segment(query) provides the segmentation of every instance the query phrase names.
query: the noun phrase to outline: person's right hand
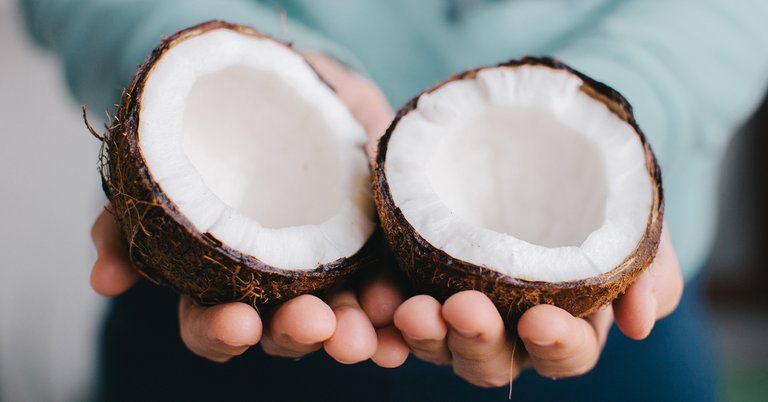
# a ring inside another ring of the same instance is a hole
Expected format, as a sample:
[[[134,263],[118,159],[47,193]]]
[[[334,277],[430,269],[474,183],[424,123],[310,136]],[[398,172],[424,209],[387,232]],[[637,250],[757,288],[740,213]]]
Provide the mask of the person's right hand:
[[[542,377],[561,378],[583,375],[594,367],[602,352],[611,324],[615,321],[619,329],[629,338],[640,340],[649,335],[656,321],[670,314],[677,306],[682,295],[683,285],[679,262],[667,231],[663,230],[660,245],[654,261],[622,295],[610,305],[585,318],[576,318],[566,311],[555,306],[543,304],[532,307],[523,314],[514,330],[507,329],[497,309],[487,296],[477,291],[462,291],[451,296],[442,304],[431,296],[419,295],[409,298],[395,311],[394,322],[416,357],[437,364],[451,364],[455,374],[473,384],[485,387],[505,386],[527,367],[533,367]],[[518,338],[523,348],[516,348]]]

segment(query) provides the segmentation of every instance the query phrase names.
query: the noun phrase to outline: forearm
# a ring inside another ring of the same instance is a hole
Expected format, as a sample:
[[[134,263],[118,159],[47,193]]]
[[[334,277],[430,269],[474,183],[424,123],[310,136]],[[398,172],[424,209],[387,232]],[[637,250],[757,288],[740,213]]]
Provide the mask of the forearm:
[[[604,81],[624,94],[634,106],[639,123],[646,133],[664,165],[672,164],[681,151],[697,147],[702,148],[722,147],[731,134],[756,108],[765,91],[768,75],[768,3],[756,1],[727,4],[716,1],[677,0],[673,1],[626,1],[617,6],[588,29],[571,38],[555,51],[555,55],[590,75]]]
[[[56,52],[63,62],[68,83],[78,101],[86,103],[97,109],[105,108],[117,101],[121,91],[129,82],[137,66],[163,36],[168,36],[179,30],[207,20],[221,19],[250,25],[281,40],[295,42],[298,48],[329,54],[347,64],[356,64],[354,58],[341,48],[300,24],[282,17],[278,8],[248,0],[56,0],[22,0],[28,27],[33,37],[44,46]]]

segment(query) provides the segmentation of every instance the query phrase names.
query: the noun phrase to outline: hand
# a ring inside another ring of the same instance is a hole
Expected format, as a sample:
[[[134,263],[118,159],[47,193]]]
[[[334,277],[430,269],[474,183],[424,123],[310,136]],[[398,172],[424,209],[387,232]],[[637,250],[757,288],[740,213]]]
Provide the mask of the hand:
[[[292,299],[280,306],[267,317],[262,317],[251,307],[242,303],[231,303],[208,307],[196,305],[189,297],[182,296],[179,309],[181,339],[192,352],[214,361],[223,362],[243,353],[258,342],[268,354],[290,357],[300,357],[323,347],[330,356],[342,363],[353,363],[369,359],[384,367],[396,367],[403,363],[408,355],[409,350],[393,324],[394,309],[403,301],[402,293],[384,276],[377,276],[363,284],[358,297],[354,291],[344,290],[330,296],[326,302],[315,296],[305,295]],[[367,131],[372,143],[381,135],[394,114],[382,94],[374,84],[321,55],[307,55],[308,59],[325,80],[330,83]],[[116,296],[128,290],[140,278],[127,259],[125,244],[111,215],[102,211],[93,226],[92,235],[98,254],[91,276],[92,288],[106,296]]]
[[[375,159],[376,148],[379,139],[384,133],[394,117],[394,113],[385,97],[378,87],[371,81],[341,66],[336,62],[321,54],[310,53],[304,56],[323,79],[331,85],[340,99],[346,104],[355,118],[363,127],[368,135],[369,140],[367,150],[372,163]]]
[[[393,310],[403,301],[400,292],[389,280],[379,277],[366,282],[360,293],[360,303],[351,291],[343,291],[330,297],[327,303],[315,296],[305,295],[293,299],[278,307],[265,322],[251,306],[237,302],[208,307],[196,305],[189,297],[182,296],[179,309],[181,339],[193,353],[214,361],[223,362],[242,353],[260,341],[263,348],[269,354],[290,357],[299,357],[324,347],[328,354],[342,363],[354,363],[372,358],[385,367],[401,365],[408,354],[408,349],[392,326]],[[126,248],[114,219],[106,210],[99,215],[92,229],[93,241],[98,253],[91,275],[91,286],[99,293],[106,296],[116,296],[126,291],[140,279],[128,260],[125,252]]]
[[[671,313],[680,301],[683,285],[678,261],[666,230],[664,229],[656,258],[652,264],[626,292],[613,304],[584,319],[575,318],[564,310],[550,305],[535,306],[524,313],[517,325],[517,334],[524,348],[515,350],[512,341],[506,332],[500,315],[493,304],[484,294],[474,291],[460,292],[447,299],[443,305],[430,296],[420,295],[407,300],[395,311],[394,322],[416,357],[438,364],[452,364],[455,373],[472,384],[486,387],[503,386],[518,375],[522,369],[531,366],[542,376],[556,378],[569,377],[584,374],[594,367],[605,343],[608,331],[614,319],[622,332],[630,338],[639,340],[648,336],[657,320]]]

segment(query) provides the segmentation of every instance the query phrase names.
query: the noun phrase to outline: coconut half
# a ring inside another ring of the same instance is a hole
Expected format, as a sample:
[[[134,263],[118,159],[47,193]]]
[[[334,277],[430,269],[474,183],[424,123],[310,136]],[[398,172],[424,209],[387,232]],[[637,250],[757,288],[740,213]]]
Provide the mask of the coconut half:
[[[364,148],[367,135],[335,93],[292,48],[247,27],[216,21],[195,26],[165,39],[144,62],[123,97],[119,111],[105,141],[107,154],[103,172],[113,211],[128,243],[129,256],[144,276],[208,304],[244,299],[258,305],[285,300],[300,294],[316,292],[353,273],[367,261],[366,251],[376,227],[370,184],[370,170]]]
[[[400,266],[421,289],[442,298],[459,291],[473,289],[487,293],[508,321],[513,320],[528,308],[541,303],[553,304],[582,317],[615,299],[654,258],[662,231],[663,201],[660,172],[652,151],[632,115],[631,107],[620,94],[557,61],[545,58],[528,58],[518,61],[464,72],[415,97],[399,113],[380,142],[374,173],[375,197],[382,225]]]

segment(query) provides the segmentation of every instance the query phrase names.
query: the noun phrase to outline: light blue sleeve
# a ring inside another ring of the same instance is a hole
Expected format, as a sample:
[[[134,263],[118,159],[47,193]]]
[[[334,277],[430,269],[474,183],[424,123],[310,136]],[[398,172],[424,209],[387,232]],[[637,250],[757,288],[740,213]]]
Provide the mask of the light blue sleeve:
[[[293,42],[298,50],[309,50],[326,53],[348,65],[359,68],[359,63],[347,51],[295,21],[283,18],[279,8],[249,0],[21,0],[30,34],[42,45],[56,52],[63,62],[67,81],[76,98],[96,110],[103,110],[117,101],[123,88],[128,85],[137,67],[164,36],[169,36],[179,30],[208,20],[219,19],[250,25],[281,40]]]
[[[715,230],[716,190],[720,160],[730,137],[758,107],[768,84],[768,3],[764,0],[746,0],[730,2],[715,0],[638,0],[616,2],[614,6],[594,18],[591,25],[576,32],[557,46],[553,53],[567,63],[619,90],[633,105],[638,123],[646,134],[661,163],[666,195],[666,220],[686,278],[690,278],[705,263],[713,244]]]
[[[554,56],[614,87],[627,97],[634,106],[637,117],[663,161],[672,162],[681,149],[715,143],[721,144],[753,113],[765,93],[768,77],[768,2],[761,0],[743,0],[732,2],[717,0],[636,0],[618,2],[603,14],[595,16],[591,26],[578,31],[554,49]]]

